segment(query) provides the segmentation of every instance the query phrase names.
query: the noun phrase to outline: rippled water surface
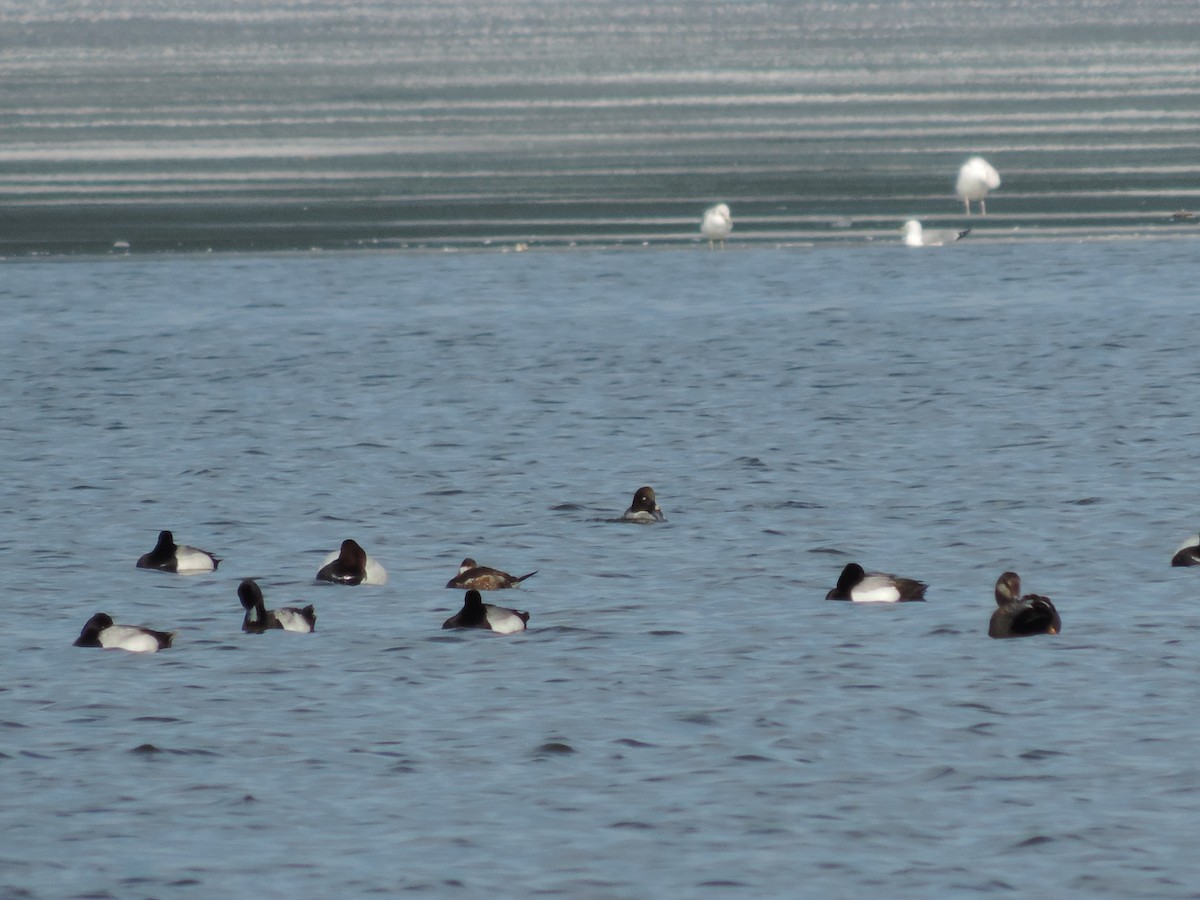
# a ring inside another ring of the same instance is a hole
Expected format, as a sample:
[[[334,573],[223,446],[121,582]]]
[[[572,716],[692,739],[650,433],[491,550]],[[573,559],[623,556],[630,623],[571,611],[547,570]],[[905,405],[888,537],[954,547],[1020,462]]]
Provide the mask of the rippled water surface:
[[[0,576],[9,599],[0,657],[0,895],[29,897],[342,897],[406,892],[463,896],[1195,896],[1200,774],[1196,764],[1197,612],[1194,572],[1167,567],[1172,549],[1197,527],[1191,466],[1196,448],[1195,241],[965,243],[941,250],[864,247],[156,257],[7,262],[0,273],[4,488]],[[528,632],[510,637],[440,630],[462,597],[441,587],[466,555],[513,572],[540,570],[522,589],[492,595],[532,613]],[[985,637],[995,577],[1008,567],[1059,605],[1063,635],[1004,642]],[[822,600],[848,560],[930,582],[928,603],[871,608]],[[148,656],[72,648],[81,624],[95,611],[179,632],[174,649]],[[236,587],[257,576],[271,605],[316,604],[317,633],[242,635]],[[337,588],[312,582],[323,554],[353,536],[391,571],[386,587]],[[134,568],[161,528],[224,558],[217,573],[184,578]],[[612,522],[640,484],[654,484],[669,522],[648,528]]]

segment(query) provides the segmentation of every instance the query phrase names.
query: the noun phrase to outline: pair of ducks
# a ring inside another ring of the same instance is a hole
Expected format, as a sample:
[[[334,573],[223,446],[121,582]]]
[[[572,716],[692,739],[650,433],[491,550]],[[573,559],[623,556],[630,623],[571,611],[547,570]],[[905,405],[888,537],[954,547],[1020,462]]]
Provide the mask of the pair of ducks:
[[[215,571],[222,560],[210,552],[175,542],[171,531],[160,531],[155,547],[140,557],[136,564],[138,568],[154,569],[179,574],[190,574]],[[384,584],[387,580],[387,571],[353,540],[345,540],[339,550],[326,556],[316,576],[318,580],[342,584]]]
[[[88,620],[73,646],[109,649],[119,649],[131,652],[155,652],[172,647],[177,631],[165,632],[138,626],[116,624],[108,613],[96,613]],[[242,630],[249,633],[262,633],[273,628],[296,632],[311,632],[315,630],[316,616],[314,607],[310,605],[303,608],[285,607],[267,611],[261,589],[252,579],[245,579],[238,588],[238,595],[245,612]]]
[[[316,617],[314,606],[310,605],[303,608],[285,607],[267,611],[261,588],[251,579],[245,579],[239,587],[238,595],[245,612],[242,628],[244,632],[259,633],[274,629],[305,633],[315,631]],[[528,612],[483,603],[479,590],[471,589],[466,592],[463,608],[443,623],[443,629],[467,628],[484,629],[503,634],[510,634],[524,630],[530,617]],[[477,577],[508,581],[493,589],[513,587],[535,572],[518,578],[496,570],[467,564],[474,561],[467,559],[464,563],[462,574],[476,573]],[[455,586],[456,577],[446,587]]]
[[[251,579],[245,579],[239,587],[238,595],[245,612],[242,628],[244,632],[259,633],[274,629],[305,633],[315,631],[316,617],[314,606],[309,605],[302,609],[287,606],[267,611],[261,588]],[[443,629],[469,628],[484,629],[503,634],[511,634],[524,630],[530,617],[528,612],[483,603],[480,590],[472,588],[466,592],[463,608],[443,623]],[[458,587],[461,580],[491,584],[490,589],[511,588],[537,572],[515,577],[488,567],[477,566],[469,557],[460,568],[460,572],[446,587]]]
[[[995,595],[997,606],[990,620],[988,633],[991,638],[1002,638],[1061,633],[1061,619],[1051,600],[1044,596],[1033,594],[1021,595],[1020,576],[1010,571],[1002,574],[996,582]],[[826,600],[845,600],[857,602],[881,602],[924,601],[925,583],[884,573],[867,573],[856,562],[845,565],[835,587],[827,593]]]

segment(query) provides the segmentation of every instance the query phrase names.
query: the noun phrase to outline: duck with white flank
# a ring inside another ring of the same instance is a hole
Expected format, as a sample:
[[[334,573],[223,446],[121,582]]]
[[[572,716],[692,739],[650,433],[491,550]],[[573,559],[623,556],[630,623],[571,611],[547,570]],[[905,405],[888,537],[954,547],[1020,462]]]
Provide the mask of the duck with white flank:
[[[835,587],[826,594],[826,600],[846,600],[854,602],[883,602],[924,601],[927,584],[916,580],[898,577],[887,573],[866,573],[858,563],[850,563],[845,566]]]
[[[152,653],[172,646],[176,632],[162,632],[139,626],[117,625],[107,613],[96,613],[86,623],[79,636],[74,642],[74,646],[82,647],[125,650],[129,652]]]
[[[1200,565],[1200,533],[1191,536],[1175,550],[1171,562],[1172,567],[1182,567]]]
[[[245,611],[242,628],[243,632],[260,634],[268,630],[277,629],[301,633],[310,633],[315,630],[316,616],[314,606],[310,605],[303,608],[283,607],[267,611],[261,589],[253,579],[244,579],[237,590],[241,604]]]
[[[622,520],[631,522],[642,523],[664,522],[665,517],[657,503],[655,492],[651,486],[643,486],[636,491],[630,507],[623,513]]]
[[[375,585],[386,584],[388,576],[384,567],[368,555],[356,541],[348,539],[342,542],[340,549],[326,556],[316,576],[317,580],[346,585],[355,585],[364,584]]]
[[[209,552],[185,545],[177,545],[174,541],[172,531],[160,531],[156,547],[138,559],[136,566],[140,568],[160,570],[180,574],[188,574],[215,571],[221,561]]]
[[[443,629],[471,628],[485,629],[502,634],[511,634],[525,630],[530,614],[526,612],[483,603],[479,590],[470,590],[465,593],[463,609],[443,623]]]

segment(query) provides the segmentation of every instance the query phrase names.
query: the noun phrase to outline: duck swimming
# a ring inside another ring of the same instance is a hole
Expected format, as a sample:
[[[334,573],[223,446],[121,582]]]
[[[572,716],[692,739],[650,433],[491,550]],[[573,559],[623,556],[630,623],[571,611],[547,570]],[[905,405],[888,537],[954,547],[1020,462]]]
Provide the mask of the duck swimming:
[[[74,642],[74,646],[82,647],[124,650],[130,652],[152,653],[172,646],[176,632],[162,632],[139,626],[117,625],[107,613],[96,613],[86,623],[79,636]]]
[[[174,541],[172,532],[164,530],[159,533],[158,540],[154,548],[140,557],[135,565],[139,568],[154,569],[180,574],[186,574],[215,571],[221,561],[209,552],[185,545],[177,545]]]
[[[991,616],[988,633],[991,638],[1005,638],[1045,634],[1059,634],[1061,630],[1061,619],[1051,600],[1041,595],[1031,594],[1020,596],[1021,584],[1019,574],[1010,571],[1002,574],[996,582],[995,599],[998,607]]]
[[[512,588],[517,586],[526,579],[537,573],[537,569],[520,577],[492,568],[478,565],[474,559],[467,557],[461,564],[457,575],[448,582],[445,587],[459,589],[494,590]]]
[[[1170,563],[1174,567],[1182,567],[1200,565],[1200,534],[1196,534],[1189,537],[1174,553]]]
[[[310,605],[303,608],[283,607],[267,611],[261,589],[253,579],[244,579],[238,589],[238,596],[245,613],[241,630],[248,633],[262,633],[271,629],[276,629],[309,634],[315,630],[316,616],[314,606]]]
[[[636,491],[630,507],[622,515],[622,520],[639,523],[665,522],[665,517],[656,501],[656,494],[651,486],[643,486]]]
[[[348,539],[342,542],[340,549],[328,555],[324,560],[316,576],[318,580],[347,585],[369,584],[374,585],[387,583],[387,574],[382,565],[367,555],[365,551],[356,541]]]
[[[835,587],[826,594],[826,600],[846,600],[854,602],[884,602],[923,601],[927,584],[913,579],[902,578],[886,573],[867,573],[858,563],[849,563],[844,568]]]
[[[465,595],[463,609],[443,622],[443,629],[470,628],[486,629],[501,634],[510,634],[525,630],[530,613],[483,603],[479,590],[468,590]]]

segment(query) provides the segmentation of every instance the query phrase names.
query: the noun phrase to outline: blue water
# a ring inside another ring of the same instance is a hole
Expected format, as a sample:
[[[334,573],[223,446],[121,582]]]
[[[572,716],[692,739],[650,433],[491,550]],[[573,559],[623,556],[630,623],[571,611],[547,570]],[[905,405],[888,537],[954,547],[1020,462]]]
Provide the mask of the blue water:
[[[1198,619],[1193,571],[1169,568],[1171,551],[1197,527],[1191,471],[1199,426],[1191,317],[1200,269],[1193,241],[968,243],[926,252],[891,246],[732,249],[96,257],[5,263],[0,274],[4,486],[0,578],[8,600],[0,659],[0,895],[18,897],[318,897],[396,894],[670,898],[682,896],[1195,896],[1200,773],[1195,763]],[[541,571],[497,601],[531,611],[530,630],[514,637],[440,630],[462,597],[441,587],[465,555],[512,572]],[[995,577],[1010,567],[1060,608],[1063,634],[1017,641],[986,638]],[[849,560],[929,582],[928,603],[866,608],[822,600]],[[101,609],[121,621],[179,630],[175,648],[148,656],[72,648],[84,620]],[[317,633],[242,635],[236,584],[258,577],[270,606],[316,604]],[[339,588],[312,582],[323,554],[352,536],[390,570],[386,587]],[[183,578],[133,567],[163,528],[224,558],[217,573]],[[614,522],[640,484],[653,484],[669,522],[651,528]]]

